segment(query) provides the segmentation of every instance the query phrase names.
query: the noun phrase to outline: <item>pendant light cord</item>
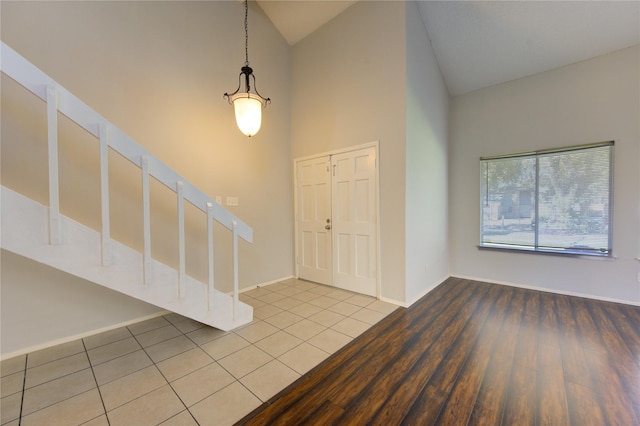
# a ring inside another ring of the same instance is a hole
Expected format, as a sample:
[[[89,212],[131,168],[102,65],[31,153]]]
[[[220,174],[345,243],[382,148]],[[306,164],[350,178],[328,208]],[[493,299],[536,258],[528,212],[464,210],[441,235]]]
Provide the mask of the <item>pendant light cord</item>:
[[[248,0],[245,0],[245,19],[244,23],[245,35],[245,66],[249,66],[248,53]]]

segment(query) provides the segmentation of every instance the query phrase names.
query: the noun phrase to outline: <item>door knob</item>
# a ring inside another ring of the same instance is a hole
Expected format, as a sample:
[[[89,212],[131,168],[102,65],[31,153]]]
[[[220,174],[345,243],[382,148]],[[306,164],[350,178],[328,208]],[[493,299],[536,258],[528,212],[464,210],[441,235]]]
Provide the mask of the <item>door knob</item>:
[[[325,227],[326,230],[330,230],[331,228],[331,227],[328,223]]]

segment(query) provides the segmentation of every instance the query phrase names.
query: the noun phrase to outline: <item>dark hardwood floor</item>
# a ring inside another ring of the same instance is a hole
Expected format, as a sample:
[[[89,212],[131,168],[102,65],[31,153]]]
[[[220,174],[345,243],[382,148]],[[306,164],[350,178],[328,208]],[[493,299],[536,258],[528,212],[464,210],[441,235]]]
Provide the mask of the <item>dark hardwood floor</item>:
[[[384,320],[239,422],[248,425],[347,424],[406,425],[476,425],[640,425],[640,308],[631,306],[458,279],[450,278],[410,308],[397,310]]]

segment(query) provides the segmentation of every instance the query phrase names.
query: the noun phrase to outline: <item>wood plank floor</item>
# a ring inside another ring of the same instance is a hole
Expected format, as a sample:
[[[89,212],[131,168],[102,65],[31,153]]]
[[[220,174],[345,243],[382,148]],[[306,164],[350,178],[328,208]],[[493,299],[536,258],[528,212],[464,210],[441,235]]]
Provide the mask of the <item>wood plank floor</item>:
[[[299,424],[452,425],[640,425],[640,308],[632,306],[450,278],[410,308],[398,310],[239,422],[248,425],[295,425]]]

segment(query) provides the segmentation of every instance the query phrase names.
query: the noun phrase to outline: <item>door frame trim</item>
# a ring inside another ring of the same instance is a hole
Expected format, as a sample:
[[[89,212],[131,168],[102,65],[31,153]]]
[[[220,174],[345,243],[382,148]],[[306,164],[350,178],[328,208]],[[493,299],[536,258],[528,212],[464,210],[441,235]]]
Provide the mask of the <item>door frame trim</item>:
[[[298,219],[297,168],[298,163],[316,158],[356,151],[368,148],[375,148],[376,157],[375,178],[375,191],[376,236],[375,241],[376,247],[375,251],[376,263],[376,298],[380,300],[382,292],[381,288],[380,229],[380,157],[379,140],[367,143],[361,144],[301,157],[295,158],[292,161],[293,182],[294,220],[294,253],[295,277],[299,279],[299,266]]]

